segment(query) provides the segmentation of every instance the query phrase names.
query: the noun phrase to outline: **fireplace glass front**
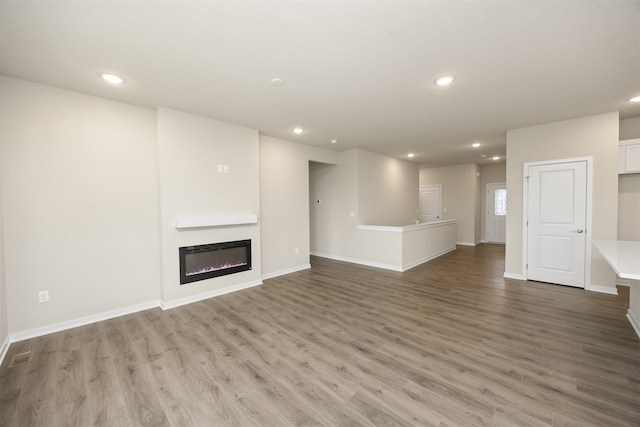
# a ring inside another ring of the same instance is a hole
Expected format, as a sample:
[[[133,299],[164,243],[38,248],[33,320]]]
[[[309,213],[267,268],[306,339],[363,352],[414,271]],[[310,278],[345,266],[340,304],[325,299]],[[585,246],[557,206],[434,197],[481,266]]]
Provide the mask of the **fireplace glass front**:
[[[251,240],[236,241],[208,244],[204,245],[179,247],[180,269],[180,285],[184,284],[239,272],[244,271],[251,270]]]

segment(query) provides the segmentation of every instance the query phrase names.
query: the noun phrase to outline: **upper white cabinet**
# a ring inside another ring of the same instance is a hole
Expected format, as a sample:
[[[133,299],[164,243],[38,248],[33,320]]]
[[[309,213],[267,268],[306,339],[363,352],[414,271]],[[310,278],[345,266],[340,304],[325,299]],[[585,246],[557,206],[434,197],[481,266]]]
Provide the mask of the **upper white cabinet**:
[[[632,139],[619,141],[619,174],[640,173],[640,138],[636,139]]]

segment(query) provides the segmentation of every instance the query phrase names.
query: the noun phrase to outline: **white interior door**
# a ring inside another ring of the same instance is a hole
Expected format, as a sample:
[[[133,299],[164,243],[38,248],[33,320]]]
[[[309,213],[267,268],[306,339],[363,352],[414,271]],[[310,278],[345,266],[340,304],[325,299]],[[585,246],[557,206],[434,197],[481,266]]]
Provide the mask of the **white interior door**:
[[[442,219],[442,187],[440,183],[435,185],[423,185],[419,187],[419,215],[421,221],[436,221]]]
[[[532,165],[528,167],[527,234],[527,279],[585,288],[587,191],[587,166],[586,161],[571,162],[540,165]]]
[[[505,183],[492,183],[487,185],[486,205],[487,209],[486,220],[486,238],[488,242],[497,243],[505,243],[506,215],[506,198],[507,196]]]

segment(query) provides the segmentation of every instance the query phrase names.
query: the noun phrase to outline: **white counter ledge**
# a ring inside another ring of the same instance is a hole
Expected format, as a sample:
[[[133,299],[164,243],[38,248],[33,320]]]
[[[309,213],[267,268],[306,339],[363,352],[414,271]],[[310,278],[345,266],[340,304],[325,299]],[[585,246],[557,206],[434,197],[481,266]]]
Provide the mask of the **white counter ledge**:
[[[620,278],[635,280],[640,280],[640,241],[601,240],[593,240],[594,244],[602,254],[605,259]]]
[[[417,224],[413,224],[400,226],[391,226],[369,225],[357,225],[357,230],[381,231],[396,232],[400,233],[417,230],[441,226],[449,224],[455,224],[457,220],[453,219],[443,220],[426,222],[422,222]]]
[[[604,258],[614,271],[618,277],[629,280],[624,284],[629,287],[629,308],[627,313],[627,317],[636,333],[640,338],[640,241],[599,240],[593,240],[594,246],[600,251]]]

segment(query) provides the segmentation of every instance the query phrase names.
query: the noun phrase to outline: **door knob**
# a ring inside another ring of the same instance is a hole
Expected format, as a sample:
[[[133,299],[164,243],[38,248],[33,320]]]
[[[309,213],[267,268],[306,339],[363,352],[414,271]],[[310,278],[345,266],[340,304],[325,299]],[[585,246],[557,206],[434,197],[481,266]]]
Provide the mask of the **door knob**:
[[[582,233],[585,231],[581,229],[577,229],[579,230],[574,230],[570,232],[577,233]]]

